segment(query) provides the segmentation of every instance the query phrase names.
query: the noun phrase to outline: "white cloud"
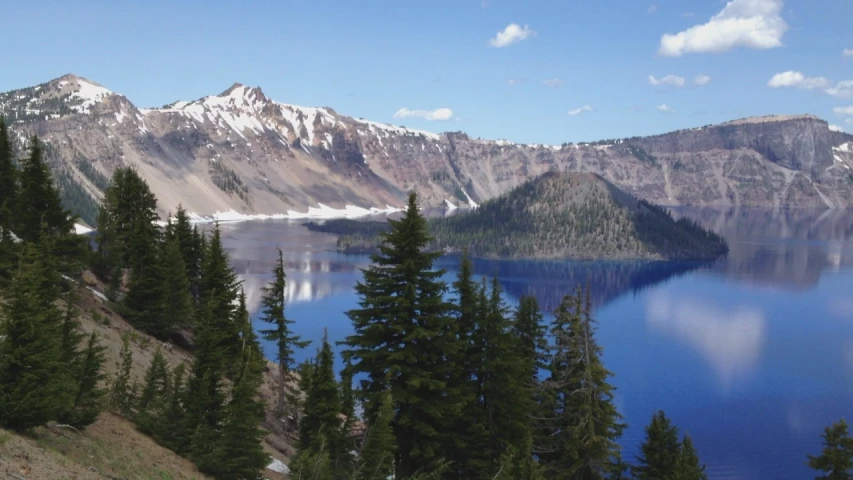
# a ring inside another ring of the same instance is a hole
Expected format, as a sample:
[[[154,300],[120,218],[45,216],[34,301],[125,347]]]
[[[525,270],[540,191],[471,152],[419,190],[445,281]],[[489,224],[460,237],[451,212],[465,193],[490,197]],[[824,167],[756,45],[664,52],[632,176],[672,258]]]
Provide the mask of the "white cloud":
[[[669,106],[666,104],[662,104],[657,106],[657,110],[667,113],[674,113],[674,109],[673,109]]]
[[[842,55],[844,56],[853,57],[853,49],[845,49],[842,51]]]
[[[659,79],[658,79],[652,75],[648,75],[648,84],[655,86],[663,85],[672,86],[680,88],[685,86],[686,82],[684,77],[669,74]]]
[[[683,17],[687,18],[694,17],[695,15],[695,13],[693,12],[685,12],[684,14],[683,12]]]
[[[445,121],[453,119],[453,113],[451,109],[447,108],[441,108],[434,110],[410,110],[406,108],[401,108],[394,114],[394,118],[420,118],[432,121]]]
[[[853,105],[849,106],[843,107],[837,107],[833,108],[833,112],[837,115],[842,116],[853,116]]]
[[[529,79],[520,78],[516,79],[511,79],[506,82],[511,86],[515,86],[520,85],[527,82],[528,80]]]
[[[830,124],[828,127],[830,131],[839,132],[844,132],[844,129],[841,127],[836,125]]]
[[[707,75],[703,74],[698,74],[693,80],[693,84],[697,86],[702,86],[706,85],[711,82],[711,77]]]
[[[489,44],[493,47],[498,48],[502,48],[524,40],[531,36],[535,36],[536,32],[525,25],[522,27],[515,23],[511,23],[505,27],[505,29],[497,33],[494,38],[490,39]]]
[[[655,4],[650,5],[647,10],[650,14],[651,13],[655,12],[658,8],[659,7]]]
[[[824,77],[807,77],[800,72],[794,71],[788,71],[775,74],[768,82],[768,86],[775,88],[792,87],[810,90],[815,89],[822,89],[826,88],[830,85],[830,81]]]
[[[827,88],[826,93],[832,96],[842,98],[853,98],[853,81],[847,80],[849,81],[842,81],[837,83],[835,87]]]
[[[711,18],[707,23],[694,26],[677,34],[664,34],[660,40],[659,55],[677,57],[687,53],[720,53],[739,47],[758,49],[776,48],[782,45],[782,38],[789,27],[781,16],[783,8],[783,0],[730,0],[721,12]]]
[[[544,86],[553,87],[557,87],[562,86],[564,82],[561,79],[557,78],[550,78],[552,79],[547,79],[542,82]]]
[[[568,112],[568,115],[573,116],[575,116],[586,112],[590,112],[594,110],[592,106],[586,105],[585,105],[580,107],[573,109]]]

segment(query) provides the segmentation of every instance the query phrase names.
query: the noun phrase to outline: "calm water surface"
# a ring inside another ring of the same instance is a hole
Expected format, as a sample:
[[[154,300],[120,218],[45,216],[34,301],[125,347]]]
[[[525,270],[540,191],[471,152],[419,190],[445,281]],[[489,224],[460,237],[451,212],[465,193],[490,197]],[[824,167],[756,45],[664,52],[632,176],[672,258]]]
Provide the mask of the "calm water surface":
[[[512,305],[523,294],[535,294],[543,307],[553,307],[575,285],[588,279],[592,284],[604,360],[618,389],[616,401],[629,426],[622,441],[628,458],[633,459],[645,425],[655,410],[663,409],[681,429],[692,436],[711,479],[803,479],[815,476],[804,464],[807,453],[818,453],[822,428],[842,416],[853,421],[853,211],[822,212],[745,210],[737,211],[694,210],[681,212],[726,235],[732,251],[727,258],[710,265],[674,263],[535,261],[475,261],[477,274],[497,275]],[[289,317],[297,321],[296,331],[317,343],[326,327],[332,340],[339,340],[352,331],[344,312],[357,304],[352,288],[369,262],[366,256],[346,256],[334,252],[334,238],[309,231],[294,223],[272,221],[222,225],[223,239],[246,289],[250,308],[257,309],[263,285],[268,281],[277,245],[285,252],[288,276]],[[443,258],[440,262],[452,281],[458,258]],[[302,359],[314,353],[314,346],[301,353]],[[268,355],[274,355],[271,345],[266,346]]]

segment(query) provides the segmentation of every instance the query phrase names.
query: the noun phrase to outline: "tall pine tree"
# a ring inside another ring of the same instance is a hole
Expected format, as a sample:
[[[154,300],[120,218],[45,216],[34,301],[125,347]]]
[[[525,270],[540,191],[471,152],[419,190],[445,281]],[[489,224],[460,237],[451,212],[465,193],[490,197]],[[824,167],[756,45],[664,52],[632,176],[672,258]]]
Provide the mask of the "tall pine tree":
[[[17,430],[27,430],[58,418],[68,408],[66,368],[61,362],[62,350],[62,312],[54,305],[57,298],[54,289],[50,287],[53,272],[44,256],[50,254],[50,250],[27,244],[22,251],[17,273],[2,305],[2,322],[4,326],[4,336],[0,341],[0,425]]]
[[[278,380],[276,387],[276,411],[279,416],[291,415],[296,412],[292,409],[286,409],[287,406],[294,406],[294,400],[287,395],[287,385],[294,380],[293,374],[295,349],[307,347],[310,342],[301,340],[300,336],[293,333],[291,326],[294,322],[285,316],[285,300],[286,274],[281,250],[277,249],[278,259],[273,271],[273,280],[269,285],[263,288],[262,309],[262,321],[271,324],[271,328],[259,330],[264,339],[274,343],[276,347],[276,358],[279,368]]]
[[[44,230],[48,235],[59,236],[67,236],[71,235],[74,220],[68,211],[63,208],[59,191],[54,184],[51,174],[43,157],[43,150],[39,139],[33,135],[30,141],[29,155],[23,160],[20,175],[20,191],[18,202],[16,234],[25,241],[36,242]]]
[[[654,414],[650,423],[645,428],[645,439],[640,449],[640,454],[637,459],[637,464],[632,470],[634,477],[639,480],[681,480],[677,475],[681,447],[678,438],[678,430],[665,415],[661,410]]]
[[[442,297],[448,287],[440,279],[445,271],[432,268],[439,253],[424,252],[430,238],[425,219],[419,211],[416,193],[409,194],[408,209],[400,221],[390,220],[390,230],[383,234],[379,253],[372,256],[372,265],[364,271],[364,279],[355,286],[359,299],[359,307],[346,313],[353,322],[354,332],[344,340],[346,358],[352,361],[352,370],[366,374],[367,379],[363,383],[367,396],[375,396],[389,388],[397,411],[393,424],[398,450],[396,472],[402,479],[431,466],[446,456],[452,434],[446,427],[458,414],[458,403],[447,400],[458,396],[447,388],[454,366],[447,361],[460,349],[451,315],[453,306]],[[367,412],[367,421],[374,421],[376,412]],[[378,405],[374,398],[369,404]]]
[[[15,222],[15,218],[13,215],[17,208],[18,192],[18,181],[19,173],[14,158],[14,154],[12,142],[7,124],[4,117],[0,116],[0,229],[13,229]]]

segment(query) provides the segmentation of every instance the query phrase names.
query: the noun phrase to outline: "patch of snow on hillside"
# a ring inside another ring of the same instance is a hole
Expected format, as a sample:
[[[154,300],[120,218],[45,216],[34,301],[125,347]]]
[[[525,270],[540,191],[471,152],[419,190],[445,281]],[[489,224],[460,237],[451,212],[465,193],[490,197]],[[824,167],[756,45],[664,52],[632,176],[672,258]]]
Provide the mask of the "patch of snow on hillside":
[[[463,188],[462,187],[462,191],[466,198],[471,208],[477,208],[478,204],[474,202],[472,198],[468,195],[467,191]]]
[[[308,212],[301,212],[290,210],[285,214],[244,214],[231,210],[224,212],[217,212],[209,216],[205,216],[190,212],[188,216],[192,223],[233,222],[253,221],[257,220],[306,219],[358,218],[373,215],[389,214],[403,211],[403,209],[386,205],[384,209],[372,207],[368,209],[352,205],[347,205],[342,209],[337,209],[318,202],[318,207],[308,207]]]
[[[328,143],[329,149],[330,151],[333,144],[333,138],[331,134],[327,132],[324,134]]]
[[[382,123],[361,119],[353,118],[354,121],[367,125],[370,127],[374,127],[386,133],[392,133],[400,135],[422,135],[428,139],[436,141],[440,139],[440,135],[430,132],[400,127],[389,124]],[[378,135],[378,133],[372,128],[370,128],[371,132]]]
[[[81,79],[78,81],[77,90],[71,96],[83,100],[82,104],[73,107],[71,108],[80,113],[88,113],[90,108],[107,96],[113,94],[111,91],[101,86],[93,84]]]
[[[844,161],[837,155],[833,155],[835,161],[840,163]]]
[[[281,474],[288,475],[290,471],[287,465],[286,465],[281,461],[277,459],[273,459],[271,463],[266,467],[267,469]],[[287,282],[290,283],[292,282]]]
[[[496,145],[501,146],[513,146],[517,145],[513,142],[504,139],[500,139],[496,141],[495,140]]]
[[[74,224],[74,233],[80,235],[89,233],[93,231],[93,229],[80,224]]]
[[[450,200],[446,199],[444,200],[448,210],[451,211],[452,211],[458,208],[457,206],[453,204]]]
[[[127,117],[127,115],[122,111],[115,114],[117,122],[120,124],[123,123],[123,119]]]
[[[846,153],[850,151],[849,147],[850,143],[845,143],[843,144],[842,144],[837,147],[833,147],[834,152],[835,151],[839,151],[844,152]]]

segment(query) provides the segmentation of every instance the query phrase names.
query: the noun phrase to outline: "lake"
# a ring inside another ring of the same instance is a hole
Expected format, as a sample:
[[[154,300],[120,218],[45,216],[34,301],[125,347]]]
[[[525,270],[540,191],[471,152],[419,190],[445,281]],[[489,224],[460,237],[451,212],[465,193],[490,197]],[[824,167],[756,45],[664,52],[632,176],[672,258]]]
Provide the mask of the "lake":
[[[802,479],[816,476],[804,464],[807,454],[819,453],[823,428],[843,416],[853,421],[853,211],[694,210],[678,211],[723,234],[730,243],[730,255],[711,264],[655,262],[474,261],[477,274],[497,276],[512,306],[522,294],[534,294],[543,307],[553,307],[577,284],[588,280],[592,285],[599,340],[604,349],[604,363],[614,373],[611,382],[617,387],[616,401],[629,426],[622,440],[627,461],[633,461],[645,427],[655,410],[663,409],[679,428],[692,436],[710,479]],[[287,269],[288,316],[296,321],[295,330],[315,344],[300,353],[300,360],[313,354],[325,328],[334,342],[352,331],[345,311],[357,305],[352,288],[370,262],[366,256],[346,256],[334,251],[335,239],[286,221],[222,224],[223,241],[244,284],[251,309],[258,309],[263,284],[269,280],[277,246],[283,250]],[[459,258],[445,257],[438,264],[448,269],[447,280],[452,281]],[[265,345],[267,355],[273,356],[272,345]]]

